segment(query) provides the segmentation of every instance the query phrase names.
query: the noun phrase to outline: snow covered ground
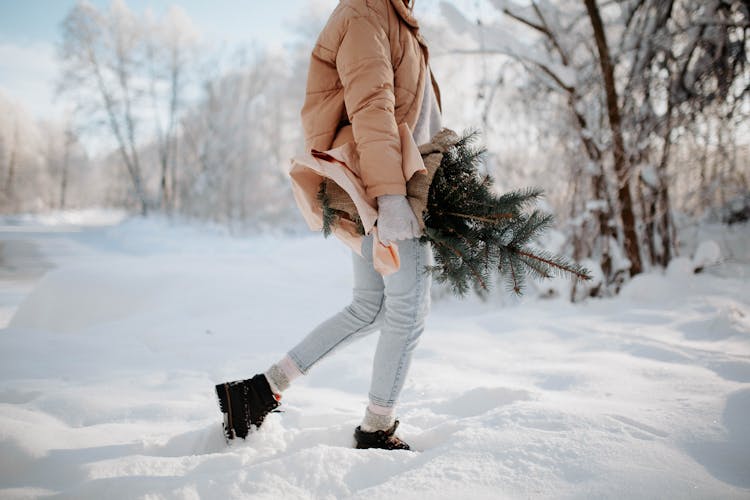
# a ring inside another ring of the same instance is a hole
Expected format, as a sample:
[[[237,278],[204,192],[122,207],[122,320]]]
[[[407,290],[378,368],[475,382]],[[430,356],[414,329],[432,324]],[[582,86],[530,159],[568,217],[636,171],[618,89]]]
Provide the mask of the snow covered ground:
[[[750,498],[750,232],[747,226],[700,229],[695,241],[710,237],[720,245],[725,261],[693,275],[689,259],[676,260],[667,272],[639,276],[616,298],[573,305],[559,299],[506,300],[495,294],[487,303],[437,296],[405,387],[399,412],[401,435],[417,453],[352,449],[352,432],[364,413],[375,335],[351,345],[322,363],[283,395],[284,413],[271,415],[261,431],[227,448],[223,440],[212,385],[261,372],[318,323],[344,306],[350,298],[350,255],[342,244],[319,236],[233,238],[219,230],[95,213],[5,219],[0,232],[0,331],[0,498],[431,498]]]

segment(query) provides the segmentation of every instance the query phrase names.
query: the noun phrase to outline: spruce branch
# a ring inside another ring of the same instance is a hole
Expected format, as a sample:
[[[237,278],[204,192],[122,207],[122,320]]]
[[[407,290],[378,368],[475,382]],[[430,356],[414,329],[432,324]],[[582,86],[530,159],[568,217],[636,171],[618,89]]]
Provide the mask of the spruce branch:
[[[317,195],[317,200],[321,203],[322,213],[322,227],[323,233],[326,238],[331,234],[337,219],[337,212],[330,207],[330,200],[327,193],[327,180],[320,183]]]
[[[552,270],[558,273],[569,273],[577,278],[588,275],[585,269],[554,256],[536,253],[525,248],[527,244],[542,234],[553,223],[553,216],[534,209],[529,213],[525,213],[543,194],[543,190],[533,187],[523,188],[497,195],[492,192],[493,180],[489,174],[478,175],[486,150],[475,145],[479,133],[474,131],[465,134],[444,155],[440,166],[435,173],[428,198],[428,209],[424,219],[427,229],[426,236],[436,250],[436,260],[440,265],[433,268],[454,284],[454,290],[461,296],[468,280],[473,281],[475,289],[488,291],[487,270],[493,269],[507,278],[509,289],[520,295],[526,274],[539,278],[549,278]],[[451,249],[449,256],[442,250],[447,247]]]
[[[509,256],[508,261],[509,261],[508,265],[510,272],[510,279],[511,277],[510,284],[511,288],[515,293],[520,295],[521,291],[521,284],[519,280],[519,276],[521,276],[517,271],[511,258]]]
[[[491,214],[487,216],[483,216],[468,214],[460,213],[449,211],[436,210],[435,213],[439,215],[450,215],[467,219],[472,220],[480,221],[490,223],[495,223],[499,219],[509,219],[513,217],[513,214],[505,213]]]
[[[529,272],[541,279],[547,279],[552,277],[549,271],[549,266],[542,261],[530,258],[520,253],[520,260],[524,262]]]
[[[435,264],[424,266],[424,271],[431,274],[438,283],[449,283],[453,292],[462,297],[471,289],[481,295],[490,291],[490,277],[495,272],[505,279],[508,290],[521,295],[527,276],[543,279],[556,275],[569,275],[576,279],[587,280],[591,278],[589,271],[563,257],[533,249],[533,241],[552,225],[554,216],[534,208],[535,203],[543,196],[543,190],[533,187],[513,190],[499,195],[493,192],[494,181],[489,174],[479,174],[487,150],[477,145],[478,131],[468,131],[444,151],[440,164],[435,171],[427,194],[426,207],[422,215],[426,230],[420,238],[420,243],[430,243],[433,249]],[[365,231],[357,214],[348,214],[331,208],[324,180],[318,194],[323,213],[323,230],[327,237],[341,216],[354,221],[362,235]]]
[[[530,251],[524,250],[517,250],[518,254],[524,257],[545,263],[548,266],[553,269],[557,270],[562,274],[567,273],[572,275],[577,279],[584,281],[592,280],[592,277],[589,270],[584,267],[574,263],[572,263],[562,257],[549,255],[547,252],[540,252],[536,254]]]

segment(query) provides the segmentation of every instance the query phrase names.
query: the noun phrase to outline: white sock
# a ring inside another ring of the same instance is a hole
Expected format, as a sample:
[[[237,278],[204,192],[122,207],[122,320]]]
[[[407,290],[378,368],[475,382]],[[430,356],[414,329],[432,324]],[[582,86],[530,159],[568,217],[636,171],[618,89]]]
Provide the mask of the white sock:
[[[391,407],[386,407],[370,403],[366,410],[365,415],[360,427],[364,432],[374,432],[378,430],[387,430],[391,428],[395,422],[395,408]]]
[[[273,392],[278,394],[287,389],[292,381],[302,375],[302,373],[299,369],[294,361],[287,355],[278,362],[272,365],[264,374],[266,377]]]

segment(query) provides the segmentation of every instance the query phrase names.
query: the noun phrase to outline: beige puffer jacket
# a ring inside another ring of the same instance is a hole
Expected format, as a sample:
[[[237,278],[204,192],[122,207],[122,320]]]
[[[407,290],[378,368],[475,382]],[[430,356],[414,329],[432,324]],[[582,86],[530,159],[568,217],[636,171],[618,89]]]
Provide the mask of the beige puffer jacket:
[[[413,131],[419,114],[428,67],[429,53],[416,20],[403,0],[341,0],[317,40],[312,52],[308,74],[305,100],[301,113],[306,152],[313,150],[324,151],[352,141],[356,144],[361,179],[367,195],[373,198],[385,194],[406,194],[399,128],[404,123]],[[440,107],[440,89],[430,71],[430,80]]]

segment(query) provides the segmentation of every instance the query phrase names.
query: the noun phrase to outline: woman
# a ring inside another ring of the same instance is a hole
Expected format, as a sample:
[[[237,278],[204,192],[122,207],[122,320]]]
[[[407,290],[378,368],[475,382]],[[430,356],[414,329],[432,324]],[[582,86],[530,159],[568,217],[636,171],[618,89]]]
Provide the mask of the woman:
[[[372,232],[363,238],[361,252],[352,252],[354,282],[352,303],[319,325],[268,370],[249,379],[220,384],[216,388],[225,420],[227,438],[246,436],[250,425],[260,426],[267,414],[278,406],[282,393],[294,379],[306,373],[318,362],[337,348],[377,330],[381,331],[374,359],[368,405],[362,422],[354,434],[358,448],[409,449],[409,445],[396,436],[395,408],[429,309],[431,279],[423,267],[432,263],[431,246],[419,243],[419,224],[407,200],[398,125],[407,124],[416,144],[426,143],[440,128],[440,93],[428,65],[428,50],[408,0],[341,0],[320,34],[312,51],[305,100],[301,113],[307,151],[324,151],[352,141],[356,146],[361,181],[367,196],[377,200],[377,239]],[[397,271],[383,276],[373,267],[372,246],[379,244],[389,245],[397,240],[400,259]]]

